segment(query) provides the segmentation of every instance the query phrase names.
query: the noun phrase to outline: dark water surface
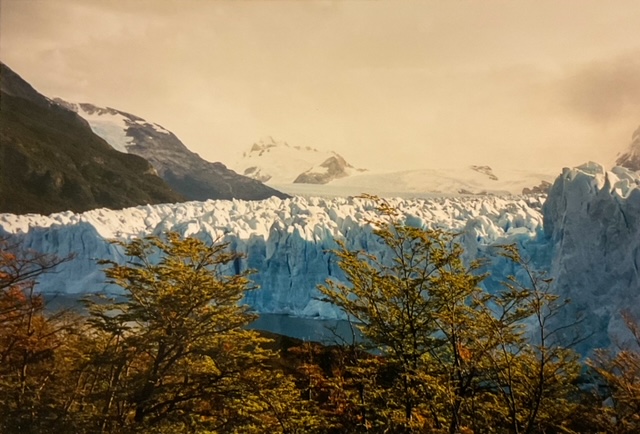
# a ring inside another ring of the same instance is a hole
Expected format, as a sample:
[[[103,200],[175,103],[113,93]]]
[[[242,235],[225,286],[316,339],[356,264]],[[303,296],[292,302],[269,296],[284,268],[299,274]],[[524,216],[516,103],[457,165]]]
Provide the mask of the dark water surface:
[[[263,330],[304,340],[320,342],[327,344],[348,343],[352,343],[355,335],[357,341],[360,334],[354,327],[353,331],[348,321],[342,320],[328,320],[309,318],[304,318],[278,314],[261,314],[259,318],[247,327],[251,329]]]
[[[353,332],[348,320],[329,320],[298,317],[281,314],[261,314],[258,319],[249,325],[248,329],[263,330],[308,341],[313,341],[327,344],[346,343],[352,343],[354,334],[360,336],[359,332],[354,328]],[[70,309],[84,313],[84,307],[80,301],[83,295],[46,295],[47,310],[52,312],[62,309]]]

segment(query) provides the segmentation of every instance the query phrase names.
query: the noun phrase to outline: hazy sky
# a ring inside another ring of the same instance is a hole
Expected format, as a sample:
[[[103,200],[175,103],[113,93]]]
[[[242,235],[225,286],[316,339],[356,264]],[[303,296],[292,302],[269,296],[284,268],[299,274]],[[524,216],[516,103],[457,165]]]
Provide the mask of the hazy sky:
[[[640,0],[565,0],[487,0],[287,2],[279,1],[180,1],[0,0],[0,59],[47,96],[113,107],[158,123],[174,132],[188,147],[209,160],[229,162],[263,136],[269,135],[292,144],[337,151],[355,165],[377,170],[477,164],[515,164],[523,166],[559,166],[579,164],[590,159],[609,163],[630,141],[631,134],[640,124]]]

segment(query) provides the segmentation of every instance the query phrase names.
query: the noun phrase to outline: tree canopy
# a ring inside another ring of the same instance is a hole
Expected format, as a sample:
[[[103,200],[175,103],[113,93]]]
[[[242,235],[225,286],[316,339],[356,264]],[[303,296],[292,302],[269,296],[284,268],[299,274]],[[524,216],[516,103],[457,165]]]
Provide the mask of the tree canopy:
[[[486,276],[478,273],[478,264],[463,262],[463,249],[452,233],[407,225],[398,211],[379,199],[374,198],[381,218],[373,222],[375,235],[384,243],[386,260],[365,252],[348,250],[343,243],[335,253],[349,282],[328,281],[320,290],[328,300],[343,309],[357,324],[370,347],[384,355],[373,363],[369,360],[356,368],[375,380],[365,385],[369,399],[378,402],[364,403],[360,392],[354,405],[371,409],[363,422],[363,432],[372,424],[391,428],[395,432],[480,432],[488,427],[516,433],[555,429],[574,409],[567,399],[573,391],[572,383],[579,373],[576,357],[550,340],[546,319],[556,311],[555,298],[549,294],[543,280],[531,273],[529,282],[521,283],[512,275],[499,292],[489,293],[479,286]],[[535,345],[526,335],[525,321],[534,319],[539,341]],[[502,255],[526,267],[514,246],[504,246]]]
[[[515,246],[499,246],[499,255],[513,263],[522,278],[509,276],[498,291],[486,292],[478,263],[468,263],[454,233],[408,225],[402,214],[382,200],[372,197],[381,218],[369,222],[384,249],[378,254],[349,250],[343,242],[334,253],[345,276],[344,281],[329,280],[319,288],[325,299],[342,309],[364,338],[329,346],[291,341],[279,352],[273,338],[246,328],[257,316],[243,301],[244,294],[254,289],[248,272],[227,275],[228,265],[241,258],[224,243],[204,241],[171,233],[119,243],[125,262],[103,262],[108,282],[120,288],[119,294],[87,297],[82,314],[46,310],[46,299],[36,292],[36,280],[66,260],[22,249],[19,244],[0,239],[0,433],[221,433],[556,433],[586,432],[631,433],[640,430],[640,333],[636,319],[625,316],[634,344],[619,351],[599,351],[594,359],[584,362],[556,338],[567,330],[552,325],[566,303],[551,293],[550,280],[530,266]]]

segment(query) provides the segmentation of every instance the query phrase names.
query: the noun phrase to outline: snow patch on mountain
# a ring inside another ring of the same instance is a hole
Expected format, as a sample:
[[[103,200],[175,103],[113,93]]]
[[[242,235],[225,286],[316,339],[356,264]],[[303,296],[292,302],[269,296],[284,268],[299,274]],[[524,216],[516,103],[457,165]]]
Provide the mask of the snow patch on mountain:
[[[304,183],[321,184],[362,171],[362,169],[356,169],[344,160],[344,158],[334,152],[320,151],[312,147],[292,146],[283,141],[277,141],[270,137],[266,137],[253,144],[250,150],[242,155],[231,167],[239,173],[272,185],[286,185],[296,183]]]
[[[131,121],[126,117],[119,113],[100,114],[96,111],[86,111],[82,107],[78,107],[78,114],[89,122],[90,127],[95,134],[101,137],[115,149],[121,152],[128,153],[128,147],[133,144],[133,138],[127,135],[127,130]]]
[[[108,107],[105,108],[86,103],[73,103],[57,98],[53,101],[75,112],[88,122],[93,132],[106,141],[115,149],[121,152],[128,153],[130,147],[135,146],[134,137],[128,134],[128,129],[133,127],[140,126],[149,127],[164,134],[170,134],[167,130],[156,124],[152,124],[136,116]]]

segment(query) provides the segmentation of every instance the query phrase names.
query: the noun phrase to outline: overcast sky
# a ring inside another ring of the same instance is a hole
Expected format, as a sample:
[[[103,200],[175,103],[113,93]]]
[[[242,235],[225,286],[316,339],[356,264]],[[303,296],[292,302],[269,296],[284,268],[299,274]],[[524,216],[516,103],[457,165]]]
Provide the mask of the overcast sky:
[[[188,147],[208,160],[229,162],[263,136],[270,135],[287,143],[336,151],[357,166],[378,170],[480,164],[559,167],[593,160],[610,163],[627,144],[640,122],[640,0],[565,0],[487,0],[287,2],[277,1],[182,1],[0,0],[0,59],[45,95],[112,107],[144,117],[173,131]]]

